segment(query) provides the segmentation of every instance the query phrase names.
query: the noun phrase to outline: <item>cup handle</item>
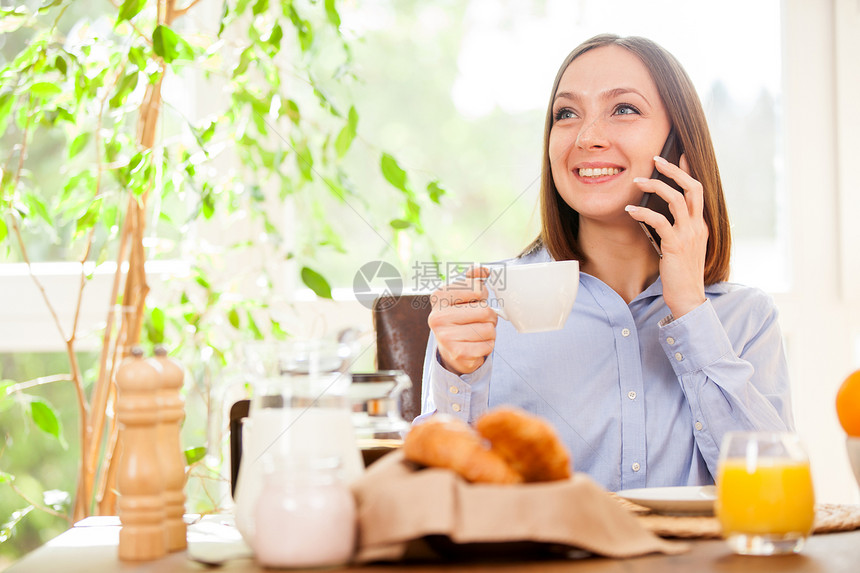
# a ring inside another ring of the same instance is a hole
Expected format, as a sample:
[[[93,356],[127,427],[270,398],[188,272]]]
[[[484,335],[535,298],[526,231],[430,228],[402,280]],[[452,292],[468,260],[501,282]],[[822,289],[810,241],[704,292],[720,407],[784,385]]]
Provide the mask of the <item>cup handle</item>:
[[[510,320],[505,313],[503,307],[498,304],[489,306],[492,310],[496,312],[497,315],[506,320],[510,322]],[[497,296],[495,299],[497,304],[499,300]]]
[[[495,311],[497,315],[506,320],[510,322],[510,320],[505,313],[503,308],[497,305],[495,306],[491,306],[491,309]],[[481,277],[480,279],[486,284],[486,278]],[[475,263],[475,266],[480,266],[480,263]],[[492,290],[491,286],[487,285],[490,290]],[[496,302],[500,299],[496,298]]]
[[[500,317],[506,320],[510,321],[510,320],[506,315],[503,308],[497,307],[491,307]]]

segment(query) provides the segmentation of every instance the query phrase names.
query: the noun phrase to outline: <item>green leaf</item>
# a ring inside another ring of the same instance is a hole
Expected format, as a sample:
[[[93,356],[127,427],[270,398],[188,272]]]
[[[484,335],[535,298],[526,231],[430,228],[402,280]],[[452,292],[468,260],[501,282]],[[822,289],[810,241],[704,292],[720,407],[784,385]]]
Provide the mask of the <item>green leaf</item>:
[[[67,446],[62,435],[61,429],[58,418],[54,410],[45,402],[39,399],[35,399],[30,402],[30,415],[37,427],[48,434],[54,436],[62,444],[65,450]]]
[[[5,240],[8,235],[8,230],[7,225],[4,219],[0,218],[0,243],[1,243]]]
[[[228,19],[230,13],[228,0],[223,0],[223,8],[218,32],[216,36],[220,39],[227,25]]]
[[[399,165],[397,161],[389,154],[383,153],[380,166],[382,173],[387,181],[396,188],[408,193],[407,182],[407,174]]]
[[[89,229],[97,222],[102,203],[102,198],[98,198],[93,201],[83,216],[78,219],[76,225],[76,234]]]
[[[153,48],[156,54],[164,59],[167,64],[179,59],[191,60],[194,56],[194,52],[190,45],[172,30],[166,26],[162,25],[158,25],[153,34]]]
[[[232,77],[235,78],[242,75],[247,71],[250,64],[253,61],[254,57],[253,45],[248,47],[241,53],[239,62],[233,72]]]
[[[13,482],[15,478],[15,476],[6,472],[0,471],[0,484]]]
[[[8,118],[13,108],[15,101],[15,96],[11,92],[0,94],[0,133],[4,133]]]
[[[389,223],[391,227],[398,230],[402,230],[410,227],[412,225],[409,221],[402,219],[392,219]]]
[[[146,3],[146,0],[125,0],[120,8],[117,20],[117,24],[123,21],[132,19],[143,9]]]
[[[291,2],[289,5],[288,14],[293,26],[296,30],[299,40],[302,52],[308,51],[313,42],[313,32],[308,21],[301,18],[294,6]]]
[[[406,204],[407,210],[408,219],[411,221],[417,221],[420,216],[420,205],[410,198],[408,199]]]
[[[44,0],[43,5],[39,7],[38,12],[41,13],[45,12],[51,8],[61,5],[65,0]]]
[[[91,137],[91,132],[85,132],[78,135],[72,142],[69,147],[69,160],[77,155],[85,148]]]
[[[299,125],[298,124],[301,118],[300,111],[297,103],[293,99],[288,99],[284,111],[286,114],[295,125]]]
[[[207,192],[202,195],[201,200],[201,207],[204,218],[208,220],[211,219],[215,212],[215,201],[212,192]]]
[[[67,64],[65,60],[61,55],[57,55],[55,59],[54,65],[57,70],[64,76],[66,77],[68,69]]]
[[[240,317],[237,309],[234,306],[228,313],[228,320],[231,325],[236,329],[240,329]]]
[[[339,158],[341,158],[345,155],[356,135],[358,119],[358,115],[353,105],[349,111],[347,124],[339,133],[334,144],[336,152]]]
[[[293,140],[293,147],[296,153],[296,163],[303,177],[308,181],[313,181],[313,169],[314,159],[310,149],[305,140],[297,141]]]
[[[248,320],[248,324],[249,328],[253,334],[255,340],[263,340],[264,336],[257,325],[255,320],[251,311],[247,311],[246,316]]]
[[[276,338],[281,339],[285,338],[288,333],[284,330],[279,321],[272,319],[270,319],[272,333]]]
[[[139,74],[137,70],[134,71],[124,76],[119,82],[114,96],[110,99],[109,104],[111,108],[115,108],[119,107],[130,93],[134,91],[138,83],[139,78]]]
[[[34,96],[44,98],[46,99],[60,94],[62,91],[60,87],[50,82],[37,82],[30,87],[28,91]]]
[[[215,132],[216,128],[216,121],[209,121],[205,128],[200,132],[199,138],[204,144],[209,142],[213,136]]]
[[[148,340],[154,344],[160,344],[164,342],[165,318],[165,314],[163,310],[155,306],[150,313],[146,325]]]
[[[206,455],[207,451],[206,447],[200,446],[192,448],[184,450],[186,465],[191,465],[203,459]]]
[[[129,58],[129,62],[135,66],[140,70],[145,69],[147,64],[147,57],[145,54],[144,49],[140,46],[132,46],[129,50],[128,54]]]
[[[238,0],[235,7],[234,12],[235,15],[241,15],[246,10],[248,5],[249,5],[251,0]]]
[[[318,297],[331,299],[332,297],[331,287],[326,279],[319,273],[308,267],[303,267],[301,270],[301,278],[303,283],[315,293]]]
[[[273,28],[269,36],[266,40],[266,42],[275,48],[279,49],[283,38],[283,31],[280,25],[276,23]]]
[[[341,20],[339,14],[335,6],[335,0],[325,0],[325,8],[327,17],[330,23],[337,28],[340,28]]]
[[[24,197],[25,201],[31,212],[31,215],[37,215],[48,224],[51,225],[55,222],[49,213],[46,205],[42,198],[34,194],[29,194]]]
[[[256,16],[267,11],[269,5],[268,0],[257,0],[257,1],[252,8],[252,14]]]
[[[435,203],[440,204],[440,199],[442,195],[446,194],[445,190],[439,186],[437,181],[432,181],[427,185],[427,189],[430,199]]]

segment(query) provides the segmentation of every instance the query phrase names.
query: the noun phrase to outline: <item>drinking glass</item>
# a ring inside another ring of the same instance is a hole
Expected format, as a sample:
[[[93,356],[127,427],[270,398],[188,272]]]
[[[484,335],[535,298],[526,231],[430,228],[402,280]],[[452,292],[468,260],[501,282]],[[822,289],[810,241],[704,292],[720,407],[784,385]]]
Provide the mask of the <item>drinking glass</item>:
[[[734,552],[746,555],[768,555],[799,552],[813,528],[814,516],[814,494],[808,456],[797,435],[785,432],[729,432],[723,439],[718,467],[716,514],[721,524],[724,536]]]

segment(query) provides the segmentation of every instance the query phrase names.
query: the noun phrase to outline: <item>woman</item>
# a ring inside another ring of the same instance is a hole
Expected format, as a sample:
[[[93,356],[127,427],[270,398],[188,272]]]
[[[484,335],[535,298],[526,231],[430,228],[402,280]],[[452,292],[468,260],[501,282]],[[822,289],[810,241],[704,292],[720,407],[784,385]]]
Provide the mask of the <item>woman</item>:
[[[507,321],[498,321],[481,278],[489,275],[485,268],[474,269],[466,275],[473,280],[437,290],[429,322],[432,331],[424,371],[423,416],[442,411],[472,422],[490,407],[511,403],[544,417],[554,424],[572,453],[576,470],[586,472],[608,489],[713,483],[722,435],[729,430],[787,430],[793,427],[786,365],[774,302],[760,290],[729,283],[730,233],[719,173],[703,110],[689,78],[674,57],[648,39],[602,35],[584,42],[567,57],[556,76],[546,118],[541,196],[542,230],[536,241],[509,265],[577,258],[581,265],[580,289],[573,309],[562,331],[519,335]],[[673,126],[684,151],[678,167],[657,157]],[[644,192],[654,192],[668,202],[675,222],[648,208],[638,207]],[[651,225],[662,239],[660,257],[639,223]],[[650,176],[655,169],[681,186],[683,194]]]

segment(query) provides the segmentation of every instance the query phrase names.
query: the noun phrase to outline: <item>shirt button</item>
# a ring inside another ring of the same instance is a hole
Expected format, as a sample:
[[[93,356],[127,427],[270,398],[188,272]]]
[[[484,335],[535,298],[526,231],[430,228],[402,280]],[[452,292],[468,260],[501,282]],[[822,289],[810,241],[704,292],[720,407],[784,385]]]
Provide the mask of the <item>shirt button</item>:
[[[460,412],[461,410],[461,406],[458,404],[453,404],[452,406],[452,410],[455,412]]]
[[[458,394],[459,390],[456,386],[452,385],[451,387],[450,385],[449,391],[454,394]]]
[[[627,395],[630,400],[635,400],[636,396],[636,392],[634,391],[629,391]]]
[[[638,462],[634,462],[632,465],[632,469],[634,472],[638,472],[640,469],[640,465]]]
[[[701,422],[696,422],[695,424],[695,428],[697,431],[701,431],[703,428],[703,426]]]
[[[666,341],[669,345],[674,345],[675,343],[675,339],[672,337],[668,337],[667,336]]]
[[[674,356],[677,362],[683,360],[683,356],[680,352],[676,352]]]
[[[623,337],[627,337],[630,335],[630,331],[628,328],[624,328],[621,332],[621,333]]]

